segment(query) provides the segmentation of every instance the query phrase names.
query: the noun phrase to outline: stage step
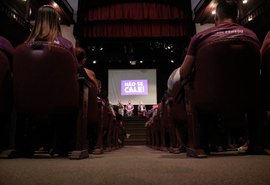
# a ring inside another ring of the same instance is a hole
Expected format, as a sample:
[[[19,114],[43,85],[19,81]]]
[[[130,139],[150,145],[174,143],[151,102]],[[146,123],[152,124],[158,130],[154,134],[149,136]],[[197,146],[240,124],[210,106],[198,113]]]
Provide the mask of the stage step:
[[[126,131],[129,135],[130,133],[130,137],[125,139],[125,145],[146,145],[146,132],[145,123],[147,120],[147,118],[143,117],[139,117],[133,116],[135,117],[124,117],[123,119],[125,126]]]

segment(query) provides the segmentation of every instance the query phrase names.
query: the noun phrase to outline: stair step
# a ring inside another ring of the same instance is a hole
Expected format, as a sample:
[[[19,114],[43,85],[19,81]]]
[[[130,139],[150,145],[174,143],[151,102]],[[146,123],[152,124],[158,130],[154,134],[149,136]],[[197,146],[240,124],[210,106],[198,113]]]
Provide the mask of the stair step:
[[[127,137],[127,141],[129,139],[134,139],[132,140],[137,139],[145,139],[146,137],[146,135],[134,135],[130,134],[132,135],[128,138]]]
[[[126,131],[139,132],[141,133],[146,132],[146,129],[144,128],[125,128]]]
[[[138,139],[134,140],[130,139],[126,139],[125,141],[125,145],[146,145],[146,140],[144,139]]]
[[[145,123],[147,119],[148,118],[136,117],[126,117],[122,120],[125,122],[125,128],[127,133],[132,135],[127,139],[125,139],[125,145],[145,145],[146,143],[146,132]]]

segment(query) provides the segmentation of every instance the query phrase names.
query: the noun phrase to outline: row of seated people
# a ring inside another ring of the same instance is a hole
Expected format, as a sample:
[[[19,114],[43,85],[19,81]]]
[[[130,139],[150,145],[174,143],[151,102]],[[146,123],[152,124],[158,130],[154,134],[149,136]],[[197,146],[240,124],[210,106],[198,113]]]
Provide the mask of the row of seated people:
[[[169,113],[172,117],[175,125],[179,125],[184,128],[181,133],[182,139],[187,134],[187,140],[183,140],[187,151],[187,156],[198,157],[205,157],[219,145],[226,149],[230,143],[237,143],[237,137],[244,136],[246,139],[245,148],[248,148],[248,153],[263,153],[269,150],[262,150],[270,144],[269,140],[264,142],[265,137],[261,137],[263,132],[267,130],[263,127],[263,123],[267,123],[269,118],[269,88],[270,84],[269,77],[269,54],[270,34],[267,35],[260,52],[260,46],[256,34],[250,30],[236,23],[238,8],[237,2],[229,1],[223,1],[218,3],[216,10],[216,26],[199,33],[192,38],[182,65],[173,72],[168,81],[168,91],[172,101]],[[265,135],[269,135],[269,122],[268,125],[268,131]],[[178,117],[182,114],[182,118]]]
[[[125,135],[123,123],[121,118],[119,118],[118,107],[110,104],[106,93],[104,94],[101,90],[101,82],[96,79],[94,72],[88,69],[83,67],[85,64],[86,58],[86,54],[84,49],[80,48],[76,48],[76,55],[78,59],[79,65],[79,72],[80,76],[84,77],[91,83],[95,90],[90,97],[97,97],[88,99],[88,103],[91,107],[88,112],[88,116],[93,124],[89,124],[88,135],[89,133],[89,148],[93,154],[102,154],[104,150],[109,151],[116,148],[123,146],[124,142],[124,135]]]
[[[1,56],[0,60],[1,71],[0,82],[1,128],[1,151],[8,148],[15,149],[15,155],[32,156],[34,152],[39,149],[46,150],[52,155],[56,154],[65,155],[72,151],[71,158],[83,158],[88,157],[89,149],[101,146],[100,140],[96,138],[92,133],[97,133],[97,137],[106,130],[108,134],[101,139],[107,138],[106,146],[111,148],[112,146],[117,144],[116,131],[122,129],[115,129],[118,124],[111,112],[104,100],[97,98],[98,90],[95,78],[94,73],[90,71],[78,66],[78,61],[83,62],[79,58],[79,52],[75,52],[71,42],[61,36],[60,23],[60,18],[58,13],[52,6],[44,5],[38,10],[34,27],[25,43],[21,44],[14,49],[10,43],[5,39],[1,37]],[[9,156],[13,154],[12,150],[6,150],[1,154]],[[86,72],[81,76],[77,74],[83,71]],[[96,143],[88,144],[95,139]],[[100,129],[95,131],[90,128]]]
[[[14,125],[10,126],[12,109],[12,97],[14,101],[14,108],[16,119],[16,139],[12,138],[15,142],[15,149],[26,155],[32,155],[34,150],[41,148],[47,151],[51,149],[50,154],[58,153],[62,154],[75,149],[74,145],[85,145],[76,148],[93,149],[103,149],[104,144],[109,149],[119,147],[118,139],[122,130],[120,123],[116,118],[115,114],[106,100],[97,97],[98,91],[93,76],[88,79],[78,76],[77,72],[76,59],[67,49],[58,45],[45,42],[34,42],[32,43],[22,44],[16,47],[13,57],[13,65],[12,74],[10,64],[6,62],[8,71],[1,74],[9,73],[9,78],[3,79],[3,82],[8,83],[8,87],[1,85],[1,92],[8,92],[0,98],[6,102],[9,95],[10,97],[3,110],[7,111],[2,113],[0,118],[6,122],[3,132],[3,141],[7,141],[8,136],[4,135],[8,129],[13,129]],[[91,141],[91,144],[86,141],[80,141],[81,143],[75,143],[75,135],[86,135],[85,139]],[[8,143],[4,143],[1,149],[6,148]],[[13,83],[10,79],[13,74]],[[42,71],[36,70],[43,67]]]
[[[148,113],[147,115],[149,118],[145,124],[146,129],[147,133],[147,146],[151,147],[151,148],[163,151],[168,151],[172,153],[179,153],[185,151],[185,138],[180,135],[180,132],[185,133],[183,125],[187,124],[186,123],[186,117],[183,104],[177,104],[173,103],[172,99],[168,95],[170,94],[165,93],[165,94],[161,101],[158,105],[154,105],[152,109]]]
[[[123,147],[126,134],[123,123],[121,117],[119,118],[118,108],[117,106],[113,106],[108,102],[107,98],[103,99],[98,98],[98,111],[99,109],[98,115],[101,120],[97,123],[99,124],[92,124],[89,131],[91,139],[90,140],[89,150],[91,150],[93,154],[97,155],[105,152],[109,152],[116,149]]]
[[[195,157],[204,157],[214,151],[222,151],[226,150],[237,149],[241,152],[242,145],[252,153],[267,153],[270,144],[269,135],[269,118],[266,113],[269,107],[269,96],[270,82],[269,78],[270,50],[270,46],[265,50],[261,57],[258,49],[242,40],[223,40],[211,43],[199,50],[196,59],[196,68],[190,77],[183,80],[176,81],[168,91],[164,99],[160,102],[154,117],[147,122],[149,143],[152,147],[162,149],[174,146],[180,149],[187,146],[187,155]],[[176,139],[178,142],[175,146],[170,143]],[[177,69],[170,75],[174,76],[177,71]],[[170,134],[166,139],[166,132]]]
[[[205,157],[212,152],[231,150],[238,150],[239,153],[245,152],[250,153],[269,153],[269,147],[270,143],[269,134],[270,131],[269,118],[266,113],[269,107],[270,72],[270,47],[267,48],[261,57],[258,49],[240,40],[223,40],[209,44],[198,51],[196,61],[196,70],[189,77],[184,80],[173,83],[172,88],[168,89],[160,103],[155,107],[150,119],[146,122],[148,141],[149,146],[156,149],[177,153],[186,149],[187,155],[194,157]],[[176,68],[170,76],[174,76],[177,71]]]
[[[5,149],[9,146],[8,137],[13,143],[12,148],[16,149],[18,155],[22,155],[27,156],[32,155],[35,150],[41,149],[45,151],[49,151],[51,155],[57,154],[61,154],[65,155],[72,150],[80,150],[82,155],[98,148],[103,149],[104,145],[109,150],[121,146],[118,139],[121,135],[122,131],[121,126],[109,104],[103,99],[97,97],[98,92],[95,81],[90,80],[96,78],[93,76],[88,79],[78,76],[77,71],[77,60],[73,54],[68,50],[60,45],[44,42],[35,42],[31,43],[24,43],[15,48],[13,55],[12,68],[9,61],[1,59],[1,65],[6,65],[0,69],[5,71],[0,74],[5,74],[2,79],[1,92],[1,123],[5,123],[1,130],[1,141],[7,141],[1,145],[1,150]]]

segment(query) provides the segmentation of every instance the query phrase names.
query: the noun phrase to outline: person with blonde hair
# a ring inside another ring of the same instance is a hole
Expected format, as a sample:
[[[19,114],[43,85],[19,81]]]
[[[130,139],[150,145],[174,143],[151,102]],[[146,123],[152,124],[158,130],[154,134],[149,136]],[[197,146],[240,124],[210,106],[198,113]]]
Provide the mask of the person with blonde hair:
[[[70,41],[63,37],[62,37],[60,24],[61,18],[58,12],[50,5],[43,5],[43,6],[39,8],[36,16],[35,23],[29,36],[26,41],[27,42],[41,41],[45,41],[53,43],[58,44],[68,49],[72,52],[74,53],[73,46],[73,45]]]

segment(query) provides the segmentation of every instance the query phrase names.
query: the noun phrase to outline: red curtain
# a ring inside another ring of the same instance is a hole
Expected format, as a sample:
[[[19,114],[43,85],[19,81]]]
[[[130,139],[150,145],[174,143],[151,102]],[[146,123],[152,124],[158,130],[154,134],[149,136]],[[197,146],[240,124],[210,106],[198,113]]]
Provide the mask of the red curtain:
[[[160,37],[171,36],[175,37],[187,35],[189,28],[187,11],[185,9],[188,7],[179,7],[166,4],[152,3],[124,3],[120,4],[114,4],[93,9],[91,9],[85,14],[84,23],[85,21],[84,30],[84,37]]]

